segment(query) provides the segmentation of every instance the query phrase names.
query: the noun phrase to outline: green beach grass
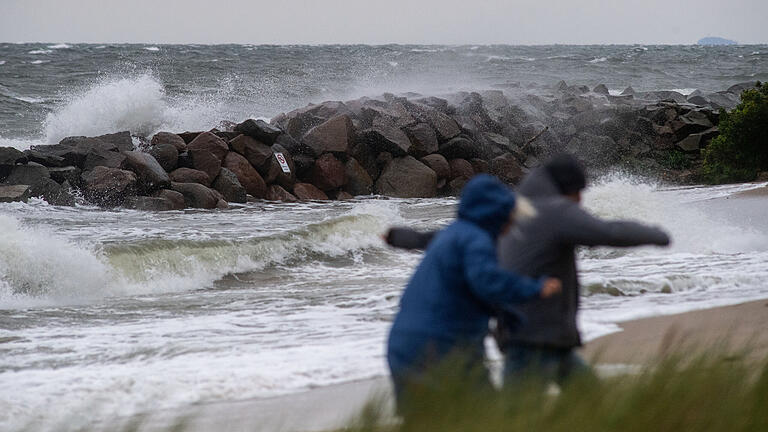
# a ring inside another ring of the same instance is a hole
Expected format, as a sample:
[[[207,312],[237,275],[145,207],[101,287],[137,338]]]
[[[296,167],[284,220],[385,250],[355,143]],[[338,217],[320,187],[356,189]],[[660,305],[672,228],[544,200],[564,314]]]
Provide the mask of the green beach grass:
[[[652,431],[768,431],[768,360],[755,362],[746,355],[721,354],[717,349],[691,355],[672,354],[636,373],[598,379],[575,378],[564,384],[558,393],[547,391],[548,386],[532,377],[514,386],[500,391],[468,391],[463,380],[441,371],[433,378],[441,381],[440,392],[421,388],[411,392],[402,418],[394,422],[391,415],[387,415],[382,400],[372,400],[360,415],[343,430],[355,432],[456,431],[542,431],[563,432],[586,431],[594,432],[609,431],[643,432]]]

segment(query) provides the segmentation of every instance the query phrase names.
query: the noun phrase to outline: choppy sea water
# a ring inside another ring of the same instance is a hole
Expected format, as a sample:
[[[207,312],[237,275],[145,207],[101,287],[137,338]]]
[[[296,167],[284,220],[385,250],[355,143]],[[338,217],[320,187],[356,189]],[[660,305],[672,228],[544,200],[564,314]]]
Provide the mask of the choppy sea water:
[[[37,200],[26,204],[0,204],[0,408],[0,429],[61,430],[151,410],[282,394],[386,373],[383,343],[401,291],[421,255],[386,248],[378,236],[395,223],[432,230],[452,221],[457,203],[452,199],[371,199],[326,203],[278,204],[256,202],[226,210],[154,213],[81,207],[54,207]],[[93,135],[125,130],[146,136],[158,130],[208,130],[222,120],[268,117],[313,102],[410,91],[432,96],[459,90],[503,89],[512,92],[536,92],[562,79],[575,84],[606,84],[614,93],[631,84],[636,90],[716,91],[746,80],[768,80],[768,46],[702,47],[635,46],[531,47],[489,46],[257,46],[0,44],[0,145],[24,149],[34,144],[55,142],[67,135]],[[581,327],[588,339],[616,330],[617,321],[768,298],[768,223],[766,198],[734,198],[733,193],[762,185],[678,188],[617,174],[603,176],[586,195],[585,205],[600,216],[636,218],[664,226],[674,237],[672,248],[590,249],[579,254],[584,291]]]
[[[723,90],[736,83],[755,80],[768,81],[768,45],[730,46],[660,46],[628,45],[600,46],[495,46],[346,45],[315,46],[68,44],[64,43],[0,44],[0,144],[23,148],[39,143],[52,143],[71,135],[96,135],[123,130],[146,136],[158,130],[208,130],[224,119],[238,122],[250,117],[269,117],[315,102],[380,95],[384,92],[436,95],[464,90],[500,89],[519,94],[536,93],[540,86],[551,87],[560,80],[591,86],[604,83],[614,94],[631,85],[636,91],[675,90],[688,94],[697,89],[705,93]]]
[[[292,204],[254,203],[224,211],[184,211],[160,213],[53,207],[42,202],[0,205],[0,406],[0,429],[12,429],[36,422],[36,429],[72,427],[158,409],[182,407],[194,403],[263,397],[385,374],[385,338],[402,289],[421,255],[390,249],[378,237],[389,225],[402,224],[430,230],[452,221],[457,203],[452,199],[361,199],[347,202]],[[732,197],[733,192],[761,186],[757,184],[708,188],[666,188],[616,174],[600,181],[586,194],[585,205],[600,216],[634,218],[661,225],[672,233],[672,248],[590,249],[579,254],[584,288],[581,327],[587,340],[615,330],[617,321],[768,298],[768,223],[764,217],[768,199]]]

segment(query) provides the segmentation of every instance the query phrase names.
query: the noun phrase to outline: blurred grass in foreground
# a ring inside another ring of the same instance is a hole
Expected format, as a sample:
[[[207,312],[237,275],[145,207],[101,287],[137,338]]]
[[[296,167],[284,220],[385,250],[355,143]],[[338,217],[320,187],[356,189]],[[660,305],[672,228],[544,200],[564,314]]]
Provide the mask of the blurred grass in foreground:
[[[440,389],[411,388],[401,421],[394,421],[382,399],[370,401],[364,410],[343,430],[356,432],[443,431],[549,431],[577,432],[624,431],[628,432],[667,431],[768,431],[768,359],[755,360],[747,355],[720,354],[718,350],[692,355],[673,354],[635,374],[598,379],[576,377],[565,383],[557,395],[547,391],[547,384],[530,377],[503,391],[468,391],[465,380],[450,372],[450,368],[442,368],[430,379],[440,381]]]

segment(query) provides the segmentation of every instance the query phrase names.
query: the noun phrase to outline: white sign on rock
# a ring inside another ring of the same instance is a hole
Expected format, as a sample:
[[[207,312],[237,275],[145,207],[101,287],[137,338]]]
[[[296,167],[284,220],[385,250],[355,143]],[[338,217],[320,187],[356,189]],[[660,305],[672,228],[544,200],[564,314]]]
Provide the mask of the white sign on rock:
[[[275,156],[281,167],[283,172],[286,173],[290,173],[291,171],[289,166],[287,163],[285,156],[281,152],[277,152],[276,151]]]

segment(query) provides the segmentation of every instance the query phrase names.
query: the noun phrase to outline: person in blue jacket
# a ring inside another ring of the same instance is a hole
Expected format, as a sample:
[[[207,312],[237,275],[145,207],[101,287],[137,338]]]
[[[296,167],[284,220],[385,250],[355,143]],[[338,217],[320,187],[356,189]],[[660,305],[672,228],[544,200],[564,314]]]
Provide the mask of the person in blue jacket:
[[[456,221],[438,233],[430,243],[421,262],[405,289],[389,336],[387,357],[399,407],[401,402],[403,390],[411,381],[418,380],[449,355],[460,352],[470,363],[481,366],[484,353],[483,339],[488,333],[489,319],[494,310],[509,308],[516,303],[539,296],[548,297],[560,292],[560,280],[548,278],[533,279],[499,268],[496,251],[498,237],[511,226],[515,197],[511,190],[493,176],[479,175],[470,180],[463,189]]]

